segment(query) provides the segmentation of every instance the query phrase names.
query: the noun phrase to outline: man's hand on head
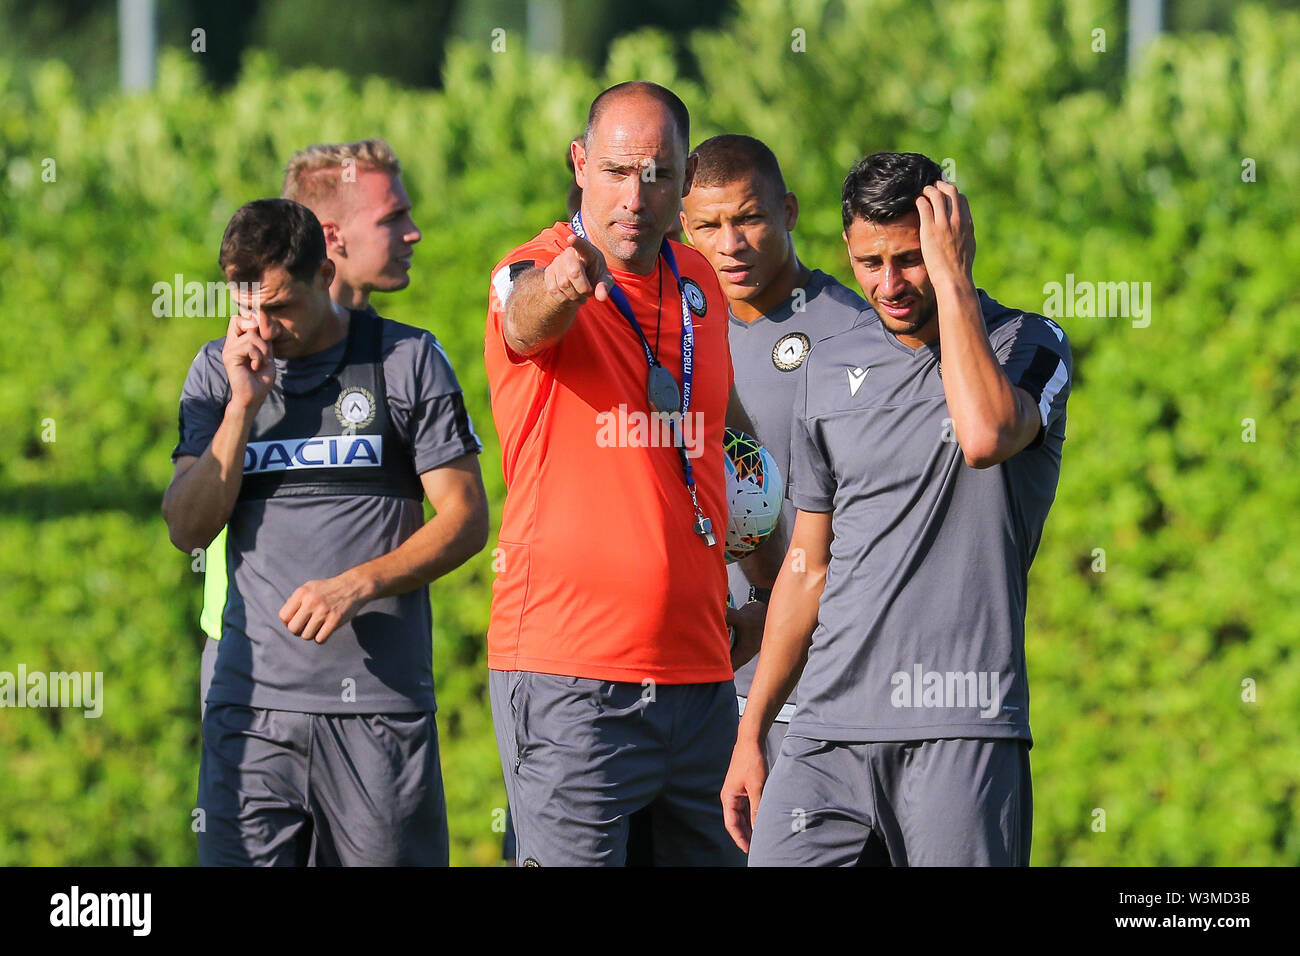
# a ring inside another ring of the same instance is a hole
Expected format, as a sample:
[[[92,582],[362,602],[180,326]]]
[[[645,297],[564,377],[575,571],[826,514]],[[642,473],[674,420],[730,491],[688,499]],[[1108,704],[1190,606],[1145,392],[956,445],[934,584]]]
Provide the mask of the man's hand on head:
[[[322,645],[336,629],[352,620],[369,599],[365,582],[350,570],[332,578],[308,581],[293,592],[280,610],[279,616],[290,632],[305,639]]]
[[[931,284],[954,280],[972,282],[973,266],[976,245],[968,200],[951,183],[940,181],[926,187],[916,201],[920,222],[919,231],[922,255]]]

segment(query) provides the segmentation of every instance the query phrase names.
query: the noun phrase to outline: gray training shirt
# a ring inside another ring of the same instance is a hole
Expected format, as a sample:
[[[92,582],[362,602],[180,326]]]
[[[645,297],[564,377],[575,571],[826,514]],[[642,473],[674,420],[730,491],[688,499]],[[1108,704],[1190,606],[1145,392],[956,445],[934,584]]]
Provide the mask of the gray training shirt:
[[[958,737],[1031,739],[1024,643],[1027,576],[1057,487],[1072,366],[1068,339],[1054,321],[999,305],[980,290],[979,297],[993,352],[1010,380],[1036,399],[1044,427],[1031,445],[1003,463],[983,470],[967,466],[954,437],[942,383],[939,342],[914,350],[902,344],[875,319],[817,344],[806,360],[794,403],[790,499],[799,510],[834,513],[831,559],[808,660],[799,685],[800,700],[788,732],[810,738],[840,741],[893,741]]]
[[[801,301],[793,295],[770,313],[748,322],[730,316],[729,341],[736,392],[757,433],[755,437],[771,452],[784,477],[789,474],[791,409],[802,365],[812,345],[818,340],[851,328],[857,321],[876,317],[865,300],[825,272],[814,270],[802,293],[802,310],[795,308]],[[788,500],[783,505],[781,526],[761,547],[785,551],[793,525],[794,509]],[[746,603],[750,585],[739,564],[728,564],[729,591],[736,608]],[[757,656],[735,673],[737,694],[747,696],[757,665]]]
[[[373,601],[320,645],[290,633],[277,614],[292,592],[308,580],[328,578],[395,549],[424,523],[421,503],[411,498],[355,494],[240,500],[231,514],[227,549],[228,597],[222,617],[222,640],[207,702],[314,713],[393,713],[433,711],[431,615],[427,589],[422,586],[406,593]],[[432,333],[384,319],[380,346],[389,415],[419,474],[441,466],[462,455],[481,451],[453,369]],[[171,457],[203,454],[220,424],[231,391],[221,357],[223,338],[202,347],[188,373],[180,404],[180,439]],[[332,348],[303,358],[276,361],[278,388],[302,393],[322,382],[341,365],[347,338]]]

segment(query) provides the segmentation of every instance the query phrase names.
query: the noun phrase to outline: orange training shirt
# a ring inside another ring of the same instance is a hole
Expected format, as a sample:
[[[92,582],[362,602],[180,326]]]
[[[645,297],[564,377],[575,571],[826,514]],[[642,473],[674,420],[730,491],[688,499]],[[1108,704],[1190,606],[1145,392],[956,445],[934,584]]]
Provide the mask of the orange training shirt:
[[[504,343],[501,299],[513,278],[531,265],[544,267],[563,251],[572,227],[559,222],[505,257],[494,270],[485,330],[485,359],[507,490],[499,541],[488,640],[488,667],[603,680],[676,684],[724,681],[733,678],[724,614],[727,586],[723,548],[727,520],[722,431],[733,376],[727,339],[727,306],[713,272],[699,252],[674,241],[671,246],[683,279],[691,279],[705,295],[704,315],[693,315],[695,360],[689,417],[683,430],[703,513],[710,518],[717,543],[710,548],[693,530],[694,515],[678,452],[668,432],[651,414],[647,396],[648,365],[639,339],[612,301],[586,300],[562,340],[532,357],[519,357]],[[611,269],[653,350],[662,283],[657,357],[681,387],[681,299],[671,271],[661,257],[648,277]]]

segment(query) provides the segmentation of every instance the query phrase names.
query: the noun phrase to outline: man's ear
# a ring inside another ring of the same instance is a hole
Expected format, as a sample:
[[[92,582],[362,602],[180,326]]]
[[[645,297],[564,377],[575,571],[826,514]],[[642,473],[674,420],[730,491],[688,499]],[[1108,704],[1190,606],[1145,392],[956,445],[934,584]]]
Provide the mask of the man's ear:
[[[342,257],[346,257],[346,248],[340,225],[334,220],[322,220],[321,224],[328,253],[332,254],[336,253]]]
[[[336,267],[332,260],[327,256],[321,263],[318,268],[317,277],[317,282],[322,282],[327,295],[336,273]]]
[[[576,184],[582,189],[586,188],[585,168],[587,160],[587,154],[583,140],[579,138],[572,141],[570,146]]]
[[[792,192],[788,192],[783,199],[783,206],[786,218],[786,228],[788,232],[793,232],[797,223],[799,212],[799,207],[796,195]]]
[[[698,154],[692,153],[687,158],[684,177],[682,197],[684,198],[690,191],[693,181],[693,177],[697,168],[699,159]]]
[[[689,230],[686,212],[684,208],[679,208],[679,218],[681,225],[682,233],[692,245],[694,244]]]

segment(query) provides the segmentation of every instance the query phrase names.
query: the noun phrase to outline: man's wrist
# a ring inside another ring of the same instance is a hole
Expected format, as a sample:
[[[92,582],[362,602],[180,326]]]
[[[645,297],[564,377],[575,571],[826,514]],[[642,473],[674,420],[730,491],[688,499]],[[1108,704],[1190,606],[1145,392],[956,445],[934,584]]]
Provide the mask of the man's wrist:
[[[737,732],[737,744],[754,745],[761,746],[764,735],[758,717],[761,711],[752,697],[747,700],[745,714],[741,716]]]
[[[972,300],[976,299],[976,287],[972,277],[969,273],[959,272],[936,279],[932,278],[932,285],[934,289],[937,302],[945,302],[958,303],[962,300],[968,298]]]
[[[365,565],[358,565],[344,572],[339,576],[350,591],[353,600],[359,607],[373,600],[378,596],[380,589],[380,584],[375,575],[367,571]]]
[[[233,397],[226,405],[223,416],[223,420],[239,430],[242,436],[246,439],[250,432],[260,404],[253,399],[242,400]]]

